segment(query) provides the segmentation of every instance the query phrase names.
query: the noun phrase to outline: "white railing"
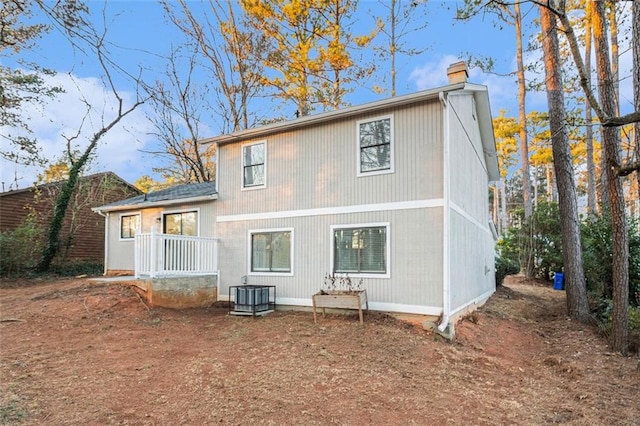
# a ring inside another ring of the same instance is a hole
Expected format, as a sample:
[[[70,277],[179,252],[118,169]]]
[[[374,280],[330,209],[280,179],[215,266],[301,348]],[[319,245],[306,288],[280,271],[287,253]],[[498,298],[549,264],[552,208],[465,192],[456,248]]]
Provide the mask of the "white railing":
[[[136,234],[135,241],[135,277],[147,276],[152,277],[190,275],[209,275],[218,273],[218,240],[214,238],[163,234],[156,233],[154,229],[151,233]]]

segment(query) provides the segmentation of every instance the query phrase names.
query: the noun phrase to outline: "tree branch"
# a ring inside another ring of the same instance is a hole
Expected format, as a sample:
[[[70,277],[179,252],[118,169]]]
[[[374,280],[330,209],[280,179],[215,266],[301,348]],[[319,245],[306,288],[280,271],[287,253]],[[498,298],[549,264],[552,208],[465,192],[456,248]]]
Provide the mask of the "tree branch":
[[[621,177],[626,176],[636,171],[636,172],[640,171],[640,161],[635,162],[620,166],[613,166],[613,170],[617,175]]]
[[[640,111],[634,111],[634,112],[618,117],[609,117],[605,119],[602,123],[602,127],[618,127],[633,123],[637,123],[640,122]]]

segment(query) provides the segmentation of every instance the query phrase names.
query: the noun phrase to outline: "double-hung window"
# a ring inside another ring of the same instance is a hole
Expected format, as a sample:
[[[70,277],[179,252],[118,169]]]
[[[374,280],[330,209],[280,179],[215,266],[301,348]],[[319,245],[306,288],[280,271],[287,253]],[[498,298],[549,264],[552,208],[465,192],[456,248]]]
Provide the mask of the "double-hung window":
[[[132,239],[135,237],[136,231],[140,229],[140,214],[125,214],[120,216],[120,239]]]
[[[198,235],[198,211],[190,211],[188,212],[182,212],[168,213],[164,214],[164,221],[163,230],[165,234],[177,235],[194,236]]]
[[[263,141],[255,143],[249,144],[242,146],[242,152],[243,178],[242,187],[246,189],[261,188],[266,186],[266,141]]]
[[[333,249],[333,273],[363,274],[389,277],[389,241],[388,236],[389,224],[374,224],[332,227]]]
[[[293,229],[278,229],[276,230],[263,230],[249,231],[250,241],[250,273],[267,273],[292,274],[293,240]]]
[[[394,129],[392,116],[385,116],[367,120],[357,121],[357,128],[358,160],[358,176],[362,176],[374,174],[392,173],[394,170]]]

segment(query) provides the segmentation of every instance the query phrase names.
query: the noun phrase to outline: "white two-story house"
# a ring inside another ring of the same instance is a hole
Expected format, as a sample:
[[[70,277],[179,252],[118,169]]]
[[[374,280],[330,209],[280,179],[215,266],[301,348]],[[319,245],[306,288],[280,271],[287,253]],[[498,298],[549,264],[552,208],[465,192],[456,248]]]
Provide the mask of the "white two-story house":
[[[311,296],[322,287],[325,274],[346,274],[364,284],[371,310],[439,316],[443,327],[459,314],[484,302],[495,290],[494,261],[495,236],[489,215],[488,184],[499,177],[487,87],[467,83],[464,62],[449,67],[450,84],[446,86],[206,139],[203,143],[217,145],[217,176],[215,190],[198,210],[198,236],[217,238],[215,274],[218,300],[228,298],[228,287],[244,283],[276,286],[278,305],[311,306]],[[126,203],[95,208],[104,213],[113,213],[112,228],[122,229],[120,218],[126,211]],[[170,211],[192,211],[187,199],[183,204],[173,199]],[[122,265],[106,265],[106,269],[129,269]],[[144,206],[135,206],[144,217]],[[163,216],[154,210],[154,218]]]

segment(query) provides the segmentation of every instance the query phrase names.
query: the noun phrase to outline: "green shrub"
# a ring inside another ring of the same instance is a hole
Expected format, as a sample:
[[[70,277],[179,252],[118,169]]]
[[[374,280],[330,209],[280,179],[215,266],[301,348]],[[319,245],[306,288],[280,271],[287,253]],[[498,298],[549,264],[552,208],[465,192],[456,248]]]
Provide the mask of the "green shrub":
[[[52,265],[50,272],[62,276],[72,276],[87,275],[94,276],[103,274],[103,263],[92,261],[72,261],[74,262],[57,263]]]
[[[11,275],[21,275],[33,268],[39,259],[43,246],[44,229],[36,223],[35,216],[30,214],[23,221],[18,227],[13,230],[7,231],[0,233],[0,275],[4,276]]]
[[[612,299],[613,292],[612,251],[612,230],[609,215],[605,214],[594,219],[583,222],[581,227],[584,268],[588,291],[596,299],[608,300]],[[637,222],[632,220],[629,226],[629,302],[633,306],[640,306],[640,236]]]
[[[520,271],[520,265],[516,262],[508,258],[498,256],[496,259],[496,285],[499,286],[503,284],[504,279],[507,275],[511,275],[516,274]]]
[[[497,246],[500,257],[511,261],[525,268],[529,267],[530,273],[534,276],[550,280],[550,272],[561,271],[563,266],[561,237],[558,205],[554,202],[540,202],[534,209],[532,216],[526,219],[522,211],[516,212],[516,221],[520,225],[509,228],[498,242]]]

